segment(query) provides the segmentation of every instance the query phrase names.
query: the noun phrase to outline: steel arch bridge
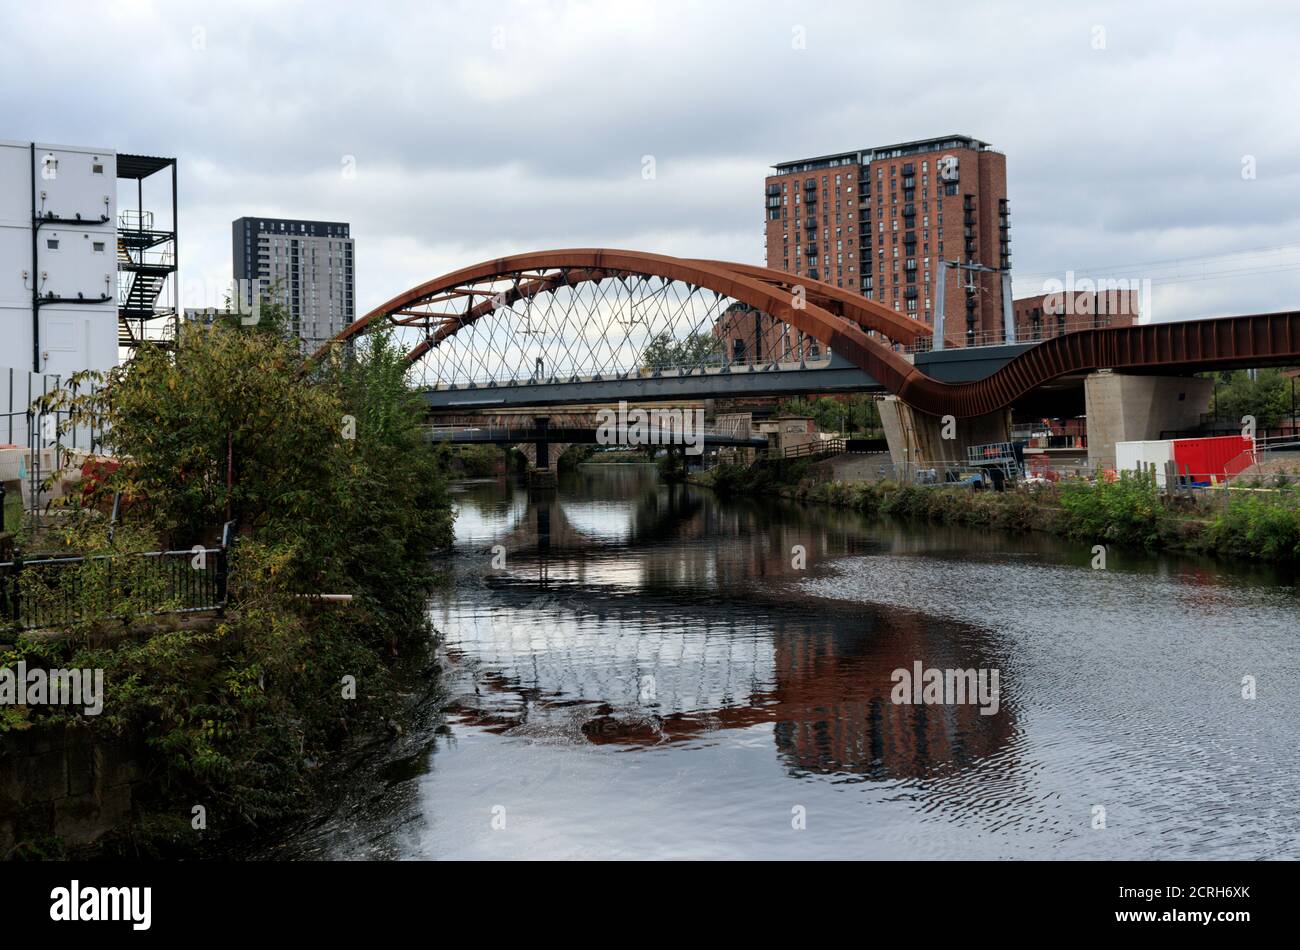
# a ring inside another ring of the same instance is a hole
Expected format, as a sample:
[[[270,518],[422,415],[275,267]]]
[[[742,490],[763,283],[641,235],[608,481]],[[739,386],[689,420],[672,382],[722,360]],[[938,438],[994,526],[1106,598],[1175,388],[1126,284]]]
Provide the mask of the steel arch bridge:
[[[888,387],[913,371],[909,363],[892,349],[893,343],[912,344],[931,334],[926,324],[836,287],[760,267],[621,250],[571,249],[522,254],[477,264],[431,280],[396,296],[345,329],[319,353],[385,326],[395,332],[407,350],[414,382],[432,388],[507,386],[520,381],[572,382],[653,374],[777,369],[783,366],[825,366],[835,353]]]
[[[880,388],[929,414],[975,417],[1003,409],[1051,379],[1102,368],[1183,373],[1236,366],[1284,365],[1300,361],[1300,313],[1294,312],[1078,331],[1054,338],[1028,349],[982,380],[949,384],[926,375],[894,348],[932,335],[926,324],[841,288],[764,267],[627,250],[582,248],[530,252],[482,262],[430,280],[394,297],[349,326],[316,353],[314,358],[382,327],[392,330],[407,351],[412,380],[430,390],[514,387],[520,385],[804,368],[852,364]]]

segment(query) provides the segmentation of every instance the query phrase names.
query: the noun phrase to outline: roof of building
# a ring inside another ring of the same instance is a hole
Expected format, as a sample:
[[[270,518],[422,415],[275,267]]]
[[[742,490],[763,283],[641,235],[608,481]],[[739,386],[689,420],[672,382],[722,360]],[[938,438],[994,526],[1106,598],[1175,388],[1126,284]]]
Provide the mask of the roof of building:
[[[176,164],[176,159],[163,157],[118,153],[116,157],[117,179],[143,179],[165,168]]]
[[[778,163],[771,166],[779,171],[806,167],[811,168],[830,167],[834,164],[859,164],[879,158],[899,156],[949,148],[970,148],[981,150],[990,148],[990,144],[966,135],[951,134],[943,136],[814,157]]]

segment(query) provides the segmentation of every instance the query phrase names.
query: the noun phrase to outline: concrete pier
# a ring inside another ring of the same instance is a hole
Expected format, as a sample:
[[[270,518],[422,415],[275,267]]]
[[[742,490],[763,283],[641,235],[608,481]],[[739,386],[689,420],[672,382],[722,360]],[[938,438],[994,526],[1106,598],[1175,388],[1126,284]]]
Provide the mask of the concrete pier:
[[[908,469],[957,467],[965,464],[968,446],[1010,441],[1010,409],[1004,409],[982,416],[952,420],[952,438],[944,438],[944,418],[917,410],[895,396],[888,396],[878,403],[891,459],[896,471],[904,471]]]
[[[1191,429],[1199,425],[1201,415],[1208,411],[1214,388],[1213,379],[1194,377],[1173,377],[1117,373],[1111,370],[1101,370],[1084,378],[1088,441],[1088,461],[1095,471],[1115,467],[1115,442],[1159,439],[1162,432]]]

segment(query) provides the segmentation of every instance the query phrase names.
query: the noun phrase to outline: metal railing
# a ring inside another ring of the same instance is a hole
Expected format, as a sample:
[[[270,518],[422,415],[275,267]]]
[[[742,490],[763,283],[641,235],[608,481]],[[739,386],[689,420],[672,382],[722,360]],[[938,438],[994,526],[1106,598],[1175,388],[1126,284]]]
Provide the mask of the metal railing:
[[[0,562],[0,630],[25,630],[61,627],[83,621],[146,614],[180,614],[224,609],[228,590],[227,547],[107,555],[14,557],[12,561]],[[121,606],[130,602],[129,612]]]
[[[1015,341],[1007,341],[1001,328],[976,331],[972,337],[953,326],[944,336],[953,342],[955,349],[1033,343],[1039,343],[1066,333],[1128,325],[1129,316],[1120,314],[1106,314],[1067,319],[1063,324],[1045,320],[1037,329],[1017,327]],[[933,350],[933,336],[921,337],[916,343],[902,347],[902,352],[909,353],[929,352]]]
[[[782,454],[785,459],[794,459],[828,455],[843,454],[846,450],[846,439],[830,439],[807,442],[785,447]]]
[[[424,388],[436,391],[494,386],[498,388],[508,388],[520,386],[580,383],[626,379],[650,379],[828,368],[832,359],[832,351],[823,346],[816,354],[806,354],[802,360],[796,352],[771,360],[732,360],[716,358],[681,366],[657,368],[635,367],[628,369],[611,369],[603,373],[576,373],[568,369],[545,369],[539,374],[515,378],[504,378],[491,375],[478,375],[451,383],[443,382],[426,383]]]

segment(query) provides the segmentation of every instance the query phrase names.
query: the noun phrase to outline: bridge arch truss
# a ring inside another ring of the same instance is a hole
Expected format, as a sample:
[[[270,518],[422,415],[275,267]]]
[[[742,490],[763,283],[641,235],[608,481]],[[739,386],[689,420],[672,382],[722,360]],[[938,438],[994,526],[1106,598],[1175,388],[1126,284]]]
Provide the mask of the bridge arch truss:
[[[827,350],[843,357],[886,389],[923,412],[970,417],[1001,410],[1053,378],[1105,368],[1142,372],[1184,373],[1246,365],[1289,365],[1300,362],[1300,312],[1291,312],[1078,331],[1053,338],[1022,353],[984,380],[944,383],[918,370],[896,347],[931,335],[928,325],[838,287],[761,267],[624,250],[586,248],[533,252],[482,262],[430,280],[394,297],[349,326],[316,354],[317,358],[379,328],[390,328],[407,351],[412,381],[429,389],[492,387],[664,374],[776,369],[827,360]]]

